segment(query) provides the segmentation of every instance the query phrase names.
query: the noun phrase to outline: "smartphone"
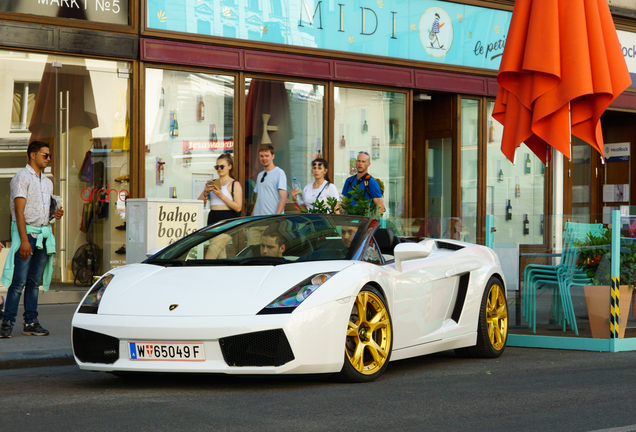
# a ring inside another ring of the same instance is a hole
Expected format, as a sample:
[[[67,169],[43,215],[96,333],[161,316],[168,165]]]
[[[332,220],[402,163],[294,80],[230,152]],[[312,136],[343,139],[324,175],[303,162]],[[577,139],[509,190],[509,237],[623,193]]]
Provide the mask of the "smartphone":
[[[214,179],[216,180],[212,180],[212,184],[218,189],[220,190],[221,188],[221,184],[220,179]]]

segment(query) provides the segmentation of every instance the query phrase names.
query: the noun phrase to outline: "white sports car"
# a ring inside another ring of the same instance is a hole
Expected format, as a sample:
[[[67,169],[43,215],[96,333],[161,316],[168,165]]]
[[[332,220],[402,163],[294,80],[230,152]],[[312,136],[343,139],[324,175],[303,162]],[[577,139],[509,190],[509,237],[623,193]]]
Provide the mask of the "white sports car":
[[[128,372],[208,372],[234,374],[284,374],[333,373],[343,381],[364,382],[377,378],[391,361],[452,349],[462,356],[498,357],[506,346],[508,317],[503,274],[498,258],[490,248],[458,241],[427,239],[414,243],[400,239],[374,219],[345,215],[293,214],[235,219],[208,226],[151,255],[145,262],[112,269],[93,285],[77,309],[72,322],[73,351],[79,368],[121,374]]]

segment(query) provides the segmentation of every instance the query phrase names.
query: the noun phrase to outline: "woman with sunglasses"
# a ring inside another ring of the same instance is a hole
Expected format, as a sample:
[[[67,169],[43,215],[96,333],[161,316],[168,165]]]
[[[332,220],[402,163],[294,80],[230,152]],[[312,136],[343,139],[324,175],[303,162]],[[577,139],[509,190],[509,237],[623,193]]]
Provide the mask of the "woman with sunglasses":
[[[296,187],[292,192],[292,196],[295,203],[297,199],[297,195],[301,193],[305,204],[298,206],[308,210],[312,209],[314,204],[318,200],[323,201],[326,205],[328,197],[332,197],[338,200],[340,196],[337,188],[330,180],[328,176],[328,162],[322,158],[317,158],[312,163],[312,173],[314,177],[314,182],[306,185],[302,192]]]
[[[234,179],[233,159],[227,152],[218,156],[215,168],[219,176],[217,184],[220,184],[220,189],[216,186],[214,181],[208,181],[203,191],[200,195],[198,199],[203,200],[208,197],[210,204],[210,210],[207,221],[208,225],[227,219],[235,218],[240,216],[243,204],[243,193],[241,185]]]

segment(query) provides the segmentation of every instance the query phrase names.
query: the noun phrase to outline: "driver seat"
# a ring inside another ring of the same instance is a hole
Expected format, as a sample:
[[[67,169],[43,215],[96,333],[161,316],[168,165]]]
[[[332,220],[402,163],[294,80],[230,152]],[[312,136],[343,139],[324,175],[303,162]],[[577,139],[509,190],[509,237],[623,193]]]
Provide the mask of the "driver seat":
[[[400,243],[400,239],[389,229],[385,228],[380,228],[376,230],[374,237],[380,250],[383,255],[394,255],[394,250],[396,246]]]

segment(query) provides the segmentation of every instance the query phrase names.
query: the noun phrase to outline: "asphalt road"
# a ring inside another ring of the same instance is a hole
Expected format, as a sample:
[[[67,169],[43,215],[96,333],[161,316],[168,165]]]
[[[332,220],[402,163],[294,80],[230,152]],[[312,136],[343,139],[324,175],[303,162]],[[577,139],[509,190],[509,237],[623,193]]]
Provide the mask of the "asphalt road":
[[[275,377],[240,377],[213,375],[157,375],[131,380],[102,373],[87,372],[71,366],[0,371],[0,430],[57,431],[292,431],[393,431],[402,430],[425,431],[594,431],[614,428],[618,431],[636,430],[636,411],[632,397],[636,394],[636,353],[604,353],[508,348],[500,359],[492,360],[459,359],[451,352],[391,363],[386,373],[378,380],[369,384],[337,384],[325,377],[307,376]]]

